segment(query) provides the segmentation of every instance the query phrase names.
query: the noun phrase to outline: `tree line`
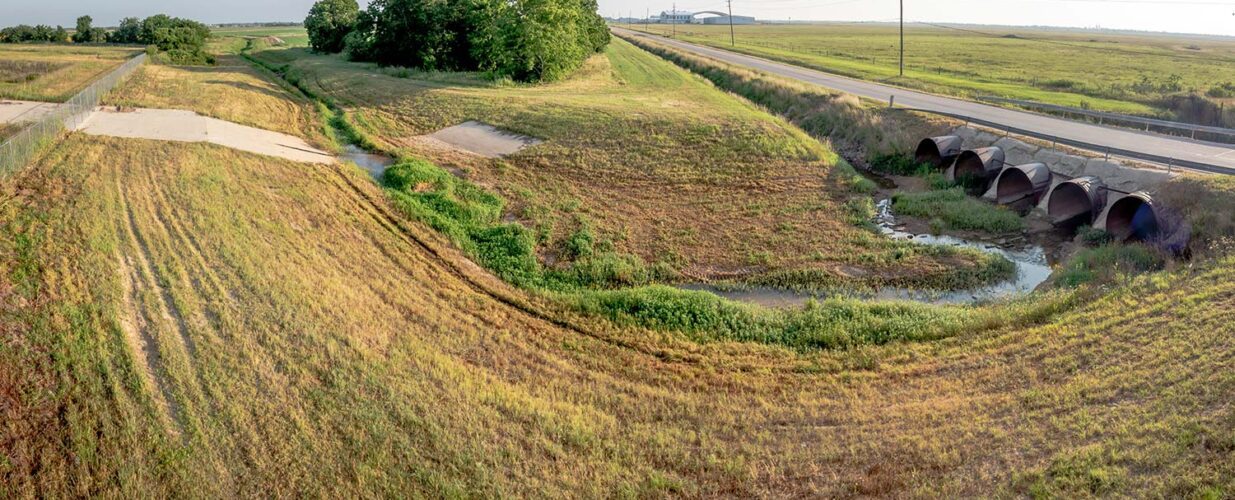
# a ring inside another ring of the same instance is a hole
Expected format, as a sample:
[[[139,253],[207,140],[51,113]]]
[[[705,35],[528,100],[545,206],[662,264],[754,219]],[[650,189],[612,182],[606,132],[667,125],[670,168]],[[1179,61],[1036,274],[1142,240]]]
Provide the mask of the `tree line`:
[[[77,19],[76,28],[72,34],[62,27],[51,28],[45,25],[32,26],[20,25],[0,30],[0,43],[50,42],[138,44],[154,47],[165,54],[169,61],[175,64],[212,64],[215,59],[205,51],[206,42],[212,35],[207,25],[191,20],[159,14],[142,19],[131,17],[123,19],[115,29],[110,30],[94,27],[92,16],[82,16]]]
[[[373,0],[363,12],[355,0],[319,0],[312,8],[305,22],[313,49],[320,52],[342,53],[351,60],[374,62],[382,65],[446,71],[482,71],[498,78],[507,78],[524,82],[543,82],[561,79],[580,66],[589,56],[602,50],[609,43],[610,35],[604,20],[597,14],[597,0]]]

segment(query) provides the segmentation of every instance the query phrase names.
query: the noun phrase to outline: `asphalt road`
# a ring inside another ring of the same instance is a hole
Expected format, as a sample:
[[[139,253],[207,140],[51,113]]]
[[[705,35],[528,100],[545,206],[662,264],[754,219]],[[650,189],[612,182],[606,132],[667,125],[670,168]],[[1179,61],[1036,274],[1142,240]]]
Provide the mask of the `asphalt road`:
[[[1063,142],[1101,152],[1109,148],[1117,153],[1121,151],[1142,155],[1159,157],[1165,161],[1189,162],[1210,166],[1204,170],[1235,172],[1235,147],[1156,134],[1079,122],[1040,114],[998,107],[970,101],[930,94],[849,78],[769,60],[614,27],[616,32],[631,36],[650,38],[684,51],[717,59],[722,61],[868,98],[886,102],[894,95],[896,106],[979,119],[997,127],[1012,127],[1024,133],[1049,138],[1057,137]]]

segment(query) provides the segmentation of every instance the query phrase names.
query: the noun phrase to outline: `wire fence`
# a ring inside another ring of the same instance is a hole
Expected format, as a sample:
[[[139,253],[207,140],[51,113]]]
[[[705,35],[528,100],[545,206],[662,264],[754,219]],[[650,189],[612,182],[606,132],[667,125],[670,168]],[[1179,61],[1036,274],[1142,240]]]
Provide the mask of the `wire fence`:
[[[129,60],[102,78],[94,82],[63,104],[57,105],[55,109],[29,124],[19,132],[0,144],[0,178],[6,178],[29,163],[44,147],[55,141],[63,130],[75,130],[89,117],[104,96],[113,89],[145,61],[147,57],[144,53]]]

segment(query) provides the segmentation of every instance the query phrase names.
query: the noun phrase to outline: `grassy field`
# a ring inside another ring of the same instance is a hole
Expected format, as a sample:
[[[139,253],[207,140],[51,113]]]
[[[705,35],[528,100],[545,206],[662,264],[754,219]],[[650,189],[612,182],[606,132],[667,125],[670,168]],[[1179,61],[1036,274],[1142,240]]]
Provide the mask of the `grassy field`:
[[[558,84],[533,87],[490,82],[465,74],[426,74],[345,62],[338,57],[313,55],[303,50],[272,50],[255,53],[263,63],[277,68],[311,93],[340,105],[361,131],[383,149],[430,160],[504,199],[504,215],[536,231],[539,259],[551,268],[567,265],[575,255],[570,242],[583,232],[599,248],[636,256],[647,265],[670,268],[684,280],[739,279],[788,271],[811,270],[797,275],[819,285],[901,282],[913,286],[953,286],[952,276],[974,270],[974,262],[991,260],[974,254],[906,247],[860,227],[869,213],[869,195],[861,192],[867,182],[856,177],[830,150],[793,127],[679,69],[624,42],[615,42],[603,57],[594,57],[576,77]],[[417,137],[471,118],[546,141],[542,144],[501,160],[491,160],[438,147]]]
[[[968,96],[991,95],[1133,114],[1169,115],[1166,97],[1183,92],[1220,93],[1235,77],[1229,70],[1235,62],[1235,40],[1198,37],[997,27],[970,28],[990,35],[917,25],[906,27],[906,76],[898,77],[899,41],[895,25],[837,23],[833,24],[735,26],[737,47],[730,47],[729,26],[677,26],[678,39],[733,50],[836,73],[940,93]],[[649,33],[666,34],[669,26],[650,25]]]
[[[283,47],[291,48],[308,46],[308,36],[306,30],[302,27],[246,27],[244,28],[216,28],[212,30],[213,37],[208,44],[208,50],[213,53],[220,54],[239,54],[246,49],[253,48]]]
[[[125,84],[105,98],[105,105],[191,110],[204,115],[255,127],[295,135],[320,144],[326,140],[322,134],[322,124],[311,101],[301,96],[290,94],[278,84],[277,78],[254,67],[241,58],[234,56],[220,56],[218,65],[195,67],[146,64],[138,69]]]
[[[200,145],[74,136],[4,188],[8,202],[0,208],[0,398],[0,495],[404,495],[845,496],[1134,495],[1220,497],[1235,487],[1235,410],[1230,406],[1235,350],[1227,326],[1235,319],[1233,260],[1145,276],[1023,322],[962,330],[942,341],[802,352],[762,344],[657,333],[580,318],[510,288],[478,271],[433,231],[402,219],[363,173],[343,167],[301,165]],[[917,327],[915,323],[886,323],[886,333]],[[875,307],[865,314],[887,317],[889,309]]]
[[[0,44],[0,98],[56,102],[66,101],[85,87],[139,52],[134,47],[116,47],[34,44]]]

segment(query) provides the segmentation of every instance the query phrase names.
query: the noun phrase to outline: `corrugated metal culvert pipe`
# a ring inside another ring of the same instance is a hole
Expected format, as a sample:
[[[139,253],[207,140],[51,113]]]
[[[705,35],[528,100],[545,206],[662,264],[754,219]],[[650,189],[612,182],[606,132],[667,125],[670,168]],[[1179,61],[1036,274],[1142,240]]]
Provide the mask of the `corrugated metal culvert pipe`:
[[[962,140],[956,136],[940,136],[923,139],[919,144],[915,152],[915,162],[919,164],[929,164],[936,168],[945,168],[950,166],[962,149]]]

